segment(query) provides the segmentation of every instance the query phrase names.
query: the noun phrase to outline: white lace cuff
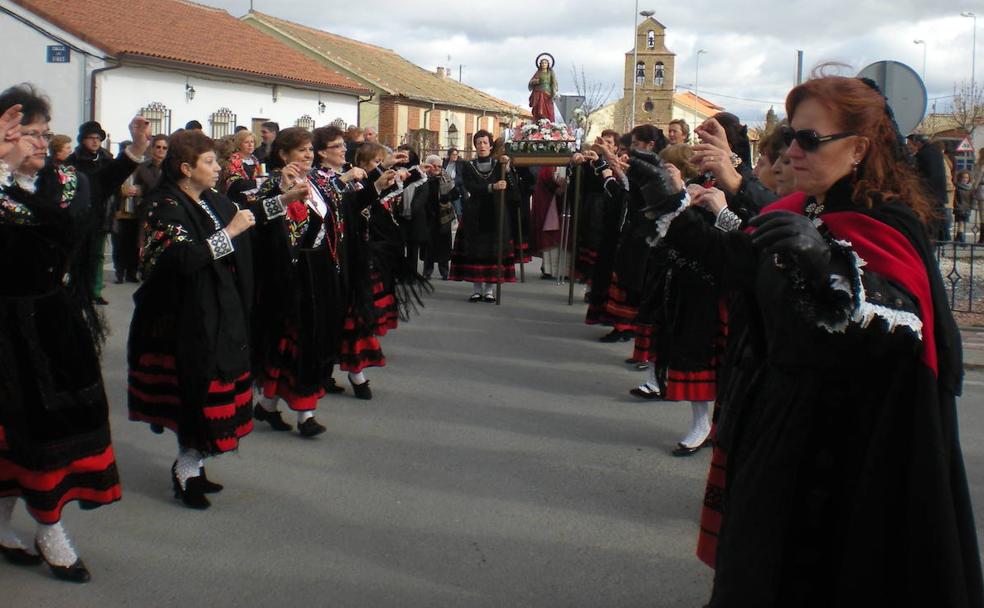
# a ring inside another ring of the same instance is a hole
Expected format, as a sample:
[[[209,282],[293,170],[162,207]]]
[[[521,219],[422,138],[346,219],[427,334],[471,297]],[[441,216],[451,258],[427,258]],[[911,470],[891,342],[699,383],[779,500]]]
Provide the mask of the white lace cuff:
[[[714,226],[719,230],[726,232],[736,231],[741,227],[741,219],[732,211],[728,207],[723,207],[717,215]]]
[[[264,199],[262,202],[262,206],[264,214],[267,220],[273,220],[286,214],[286,208],[283,202],[282,196],[279,195],[274,197]]]
[[[234,248],[232,240],[224,229],[217,231],[205,240],[211,251],[213,259],[219,259],[234,252]]]

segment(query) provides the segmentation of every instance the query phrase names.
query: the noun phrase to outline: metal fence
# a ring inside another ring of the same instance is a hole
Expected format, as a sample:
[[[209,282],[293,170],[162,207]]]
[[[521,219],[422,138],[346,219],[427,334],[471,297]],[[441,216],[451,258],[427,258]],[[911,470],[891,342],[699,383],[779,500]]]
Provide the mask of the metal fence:
[[[948,293],[951,309],[956,312],[975,313],[984,312],[984,269],[977,268],[976,264],[984,254],[984,243],[979,243],[980,236],[978,224],[974,223],[970,229],[963,232],[955,232],[952,240],[936,244],[936,256],[946,289]]]

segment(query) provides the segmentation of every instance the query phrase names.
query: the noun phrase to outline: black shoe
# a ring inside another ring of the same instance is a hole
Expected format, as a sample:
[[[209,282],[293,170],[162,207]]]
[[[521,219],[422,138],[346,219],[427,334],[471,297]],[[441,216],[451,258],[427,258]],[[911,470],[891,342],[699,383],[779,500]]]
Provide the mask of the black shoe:
[[[280,411],[269,412],[265,408],[258,404],[254,408],[254,419],[267,422],[274,431],[290,431],[293,427],[282,419]]]
[[[627,365],[635,365],[641,362],[633,357],[631,357],[624,360]]]
[[[25,566],[32,566],[41,564],[44,560],[40,553],[32,553],[23,548],[13,548],[0,545],[0,553],[10,564]]]
[[[430,280],[433,274],[433,270],[429,270],[424,272],[422,276],[423,276],[424,279]]]
[[[474,293],[469,297],[468,301],[471,303],[482,301],[483,297],[481,293]]]
[[[92,301],[94,304],[104,306],[109,304],[109,302],[104,298],[100,296],[100,297],[93,298]]]
[[[607,343],[612,343],[630,341],[633,337],[633,332],[629,330],[621,331],[615,329],[599,339],[600,342]]]
[[[662,400],[662,394],[657,391],[648,391],[642,390],[639,386],[630,390],[630,394],[640,399],[647,400]]]
[[[438,267],[440,275],[443,281],[448,279],[449,272],[449,268],[447,267],[442,267],[439,265]]]
[[[344,393],[345,390],[343,386],[338,385],[333,377],[328,379],[325,383],[323,387],[327,394],[337,394]]]
[[[325,426],[321,425],[313,416],[298,425],[298,429],[301,436],[308,437],[313,437],[323,433],[327,430]]]
[[[47,564],[53,575],[57,578],[68,582],[81,583],[85,583],[91,580],[91,575],[84,563],[79,557],[72,566],[59,566],[49,563],[40,548],[39,544],[35,540],[35,548],[39,555]]]
[[[205,467],[201,466],[199,470],[199,476],[202,480],[202,486],[204,494],[212,494],[221,492],[224,488],[223,485],[212,481],[207,478]]]
[[[540,279],[543,280],[554,280],[555,278],[552,274],[543,272],[541,270],[541,274]]]
[[[688,447],[681,443],[678,443],[676,448],[672,451],[672,455],[676,457],[688,457],[693,455],[699,451],[705,446],[711,443],[709,438],[694,447]]]
[[[153,433],[158,434],[163,434],[164,430],[165,427],[162,425],[154,423],[150,423],[150,429]]]
[[[123,274],[119,272],[117,272],[115,276],[114,283],[117,284],[122,284],[124,281]]]
[[[494,303],[496,302],[496,298],[494,294],[490,293],[483,295],[483,301],[486,303]]]
[[[649,369],[650,363],[648,362],[639,362],[634,365],[634,369],[637,371],[645,371]]]
[[[371,390],[369,386],[369,380],[361,384],[357,384],[353,383],[350,378],[350,382],[353,388],[354,393],[357,398],[365,400],[371,400],[373,396]]]
[[[205,497],[205,491],[203,479],[200,475],[186,480],[184,489],[182,488],[176,474],[176,460],[172,467],[172,484],[174,491],[175,498],[179,499],[187,506],[192,509],[203,510],[209,508],[211,505],[210,501]]]

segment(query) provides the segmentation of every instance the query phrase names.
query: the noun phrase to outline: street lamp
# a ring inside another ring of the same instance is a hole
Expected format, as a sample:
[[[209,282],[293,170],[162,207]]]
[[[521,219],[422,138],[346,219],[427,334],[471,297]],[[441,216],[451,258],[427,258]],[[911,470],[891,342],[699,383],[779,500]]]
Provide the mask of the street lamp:
[[[973,19],[972,63],[971,86],[971,98],[973,101],[975,94],[976,56],[976,34],[977,30],[976,21],[976,14],[970,11],[961,12],[961,16]]]
[[[636,92],[637,80],[635,72],[638,61],[637,53],[638,45],[638,16],[642,16],[646,18],[653,16],[655,12],[651,10],[645,10],[640,12],[638,9],[638,0],[635,3],[635,8],[633,30],[633,60],[630,72],[632,76],[632,99],[631,120],[630,131],[635,125],[636,101]]]
[[[693,106],[694,112],[694,127],[698,126],[697,107],[699,84],[699,64],[700,56],[708,52],[704,49],[698,49],[696,56],[695,83],[694,84],[694,102]]]
[[[926,75],[926,58],[927,46],[925,40],[914,40],[913,43],[917,45],[922,45],[923,49],[922,77],[922,78],[925,83]]]

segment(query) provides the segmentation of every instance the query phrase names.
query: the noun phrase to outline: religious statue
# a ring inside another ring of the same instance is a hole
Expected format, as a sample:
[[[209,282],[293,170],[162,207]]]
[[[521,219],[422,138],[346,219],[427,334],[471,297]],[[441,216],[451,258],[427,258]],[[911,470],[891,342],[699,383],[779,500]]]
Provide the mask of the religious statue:
[[[544,118],[555,122],[554,99],[558,89],[557,80],[553,70],[554,60],[553,56],[547,53],[543,53],[537,57],[537,65],[538,69],[529,82],[528,88],[531,92],[529,100],[535,122]]]

